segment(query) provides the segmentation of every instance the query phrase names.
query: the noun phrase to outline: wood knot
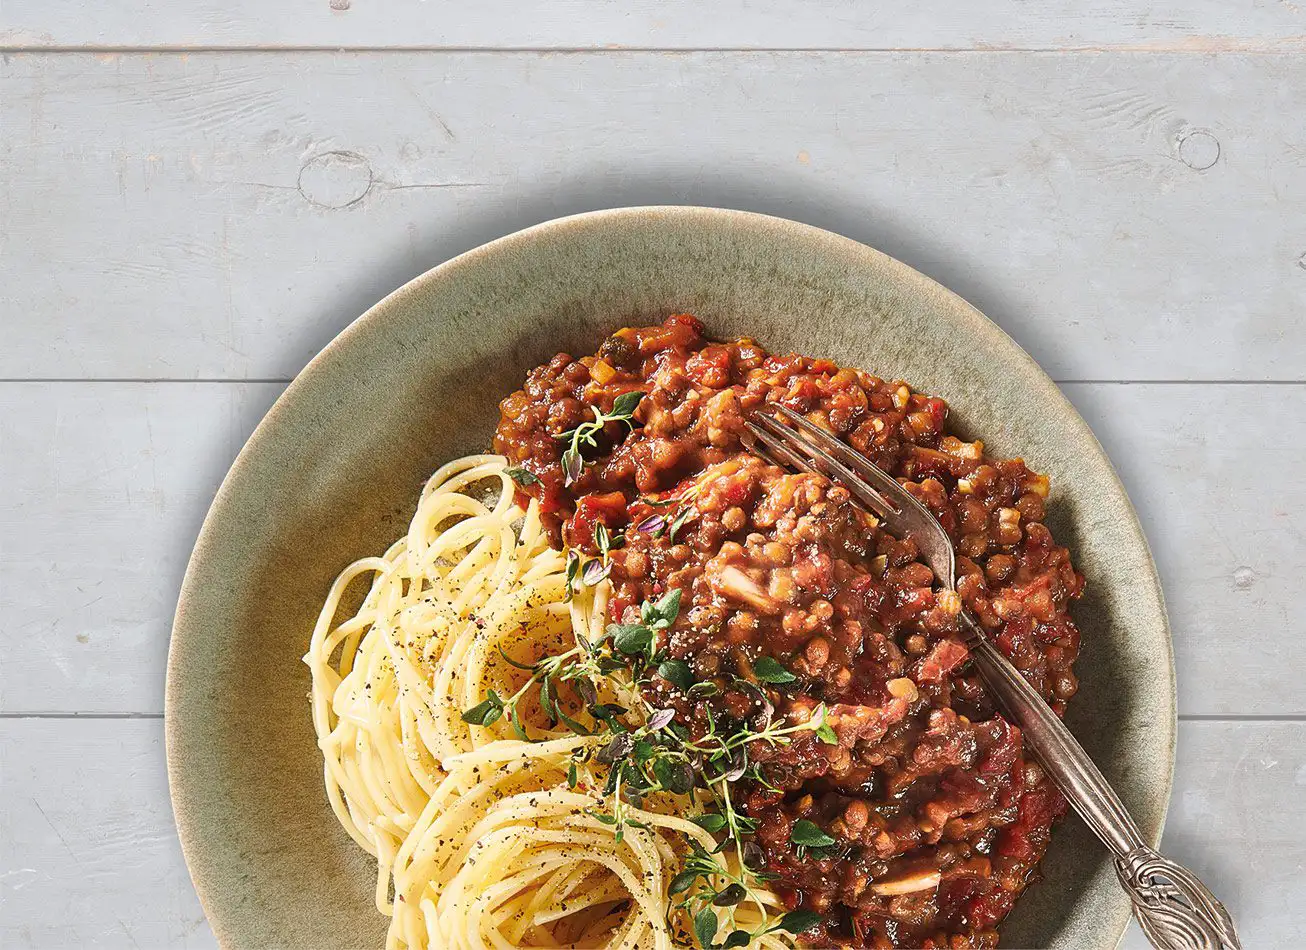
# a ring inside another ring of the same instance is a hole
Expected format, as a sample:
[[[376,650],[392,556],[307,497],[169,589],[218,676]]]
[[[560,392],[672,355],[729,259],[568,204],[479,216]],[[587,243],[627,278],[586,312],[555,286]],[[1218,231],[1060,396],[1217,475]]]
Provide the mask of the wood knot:
[[[306,200],[319,207],[330,209],[338,209],[350,206],[361,200],[370,190],[374,180],[370,164],[363,156],[351,151],[331,151],[312,157],[300,170],[297,185],[299,191]]]
[[[1220,143],[1211,132],[1199,129],[1185,131],[1178,141],[1177,149],[1180,160],[1190,168],[1201,171],[1211,168],[1218,160],[1221,154]]]

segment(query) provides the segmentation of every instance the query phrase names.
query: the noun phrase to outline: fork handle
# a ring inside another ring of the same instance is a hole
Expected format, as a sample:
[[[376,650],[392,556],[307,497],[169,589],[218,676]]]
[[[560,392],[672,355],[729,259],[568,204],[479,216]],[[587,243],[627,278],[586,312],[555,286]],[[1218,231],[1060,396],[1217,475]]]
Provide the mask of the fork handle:
[[[1147,846],[1137,826],[1117,794],[1063,722],[1007,658],[992,643],[966,610],[960,616],[968,633],[967,647],[987,686],[995,693],[1004,711],[1022,731],[1028,747],[1083,820],[1115,855],[1115,868],[1144,934],[1157,950],[1242,950],[1230,914],[1193,873]]]

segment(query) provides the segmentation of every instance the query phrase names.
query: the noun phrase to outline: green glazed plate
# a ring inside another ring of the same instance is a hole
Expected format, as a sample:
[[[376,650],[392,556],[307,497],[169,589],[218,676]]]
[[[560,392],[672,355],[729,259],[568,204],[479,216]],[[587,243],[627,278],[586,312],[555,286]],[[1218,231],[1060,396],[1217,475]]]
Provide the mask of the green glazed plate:
[[[226,947],[382,947],[386,922],[373,907],[373,864],[339,828],[326,800],[308,705],[309,675],[301,660],[322,598],[339,569],[358,556],[381,552],[404,528],[425,477],[447,459],[488,447],[500,399],[519,386],[527,370],[560,351],[588,353],[617,326],[659,320],[672,311],[693,312],[716,337],[753,336],[774,352],[794,350],[907,381],[950,402],[955,426],[1001,455],[1022,456],[1053,482],[1049,524],[1087,578],[1087,592],[1074,612],[1082,629],[1081,684],[1067,720],[1136,816],[1147,840],[1158,840],[1170,792],[1175,736],[1175,686],[1168,626],[1154,565],[1128,498],[1093,433],[1041,369],[1000,329],[960,298],[894,259],[836,234],[762,215],[696,207],[648,207],[604,211],[552,221],[488,244],[428,271],[381,301],[337,337],[289,386],[239,454],[204,523],[183,583],[171,641],[166,702],[167,749],[174,810],[189,868],[215,934]],[[1003,929],[1004,946],[1107,950],[1118,945],[1129,909],[1103,849],[1074,817],[1058,828],[1039,883],[1026,893]]]

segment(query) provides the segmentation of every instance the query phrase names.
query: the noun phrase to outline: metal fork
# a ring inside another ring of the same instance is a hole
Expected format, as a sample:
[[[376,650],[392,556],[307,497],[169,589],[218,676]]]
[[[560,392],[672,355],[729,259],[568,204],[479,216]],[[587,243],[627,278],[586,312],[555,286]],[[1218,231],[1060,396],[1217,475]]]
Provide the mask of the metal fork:
[[[1187,869],[1150,848],[1116,793],[1066,726],[1013,665],[989,640],[976,620],[964,607],[959,615],[972,660],[1008,717],[1023,731],[1026,742],[1053,781],[1092,830],[1113,853],[1116,870],[1144,934],[1159,950],[1242,950],[1231,917],[1214,895]],[[745,424],[757,442],[758,453],[783,467],[821,474],[840,483],[895,536],[912,539],[941,587],[955,591],[955,553],[948,534],[932,513],[890,475],[806,418],[782,406],[771,404],[753,412]]]

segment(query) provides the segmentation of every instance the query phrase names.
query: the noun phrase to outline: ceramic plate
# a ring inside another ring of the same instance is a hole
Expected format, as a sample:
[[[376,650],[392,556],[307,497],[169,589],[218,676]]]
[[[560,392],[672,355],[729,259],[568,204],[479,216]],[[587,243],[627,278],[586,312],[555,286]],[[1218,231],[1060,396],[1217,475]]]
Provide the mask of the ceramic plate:
[[[424,478],[445,460],[489,446],[499,400],[519,386],[527,370],[558,352],[590,353],[607,333],[624,324],[658,321],[674,310],[695,313],[716,337],[753,336],[773,352],[795,350],[909,382],[950,402],[955,426],[1002,456],[1021,456],[1052,479],[1049,525],[1087,578],[1087,592],[1075,611],[1084,638],[1070,723],[1155,844],[1169,797],[1175,733],[1174,678],[1167,622],[1153,563],[1129,500],[1090,429],[1039,367],[992,322],[947,290],[891,258],[843,237],[782,219],[711,208],[658,207],[613,210],[557,220],[498,240],[433,269],[378,303],[317,356],[283,394],[242,450],[208,514],[186,573],[172,637],[167,684],[167,748],[174,809],[190,871],[215,933],[227,947],[381,947],[386,923],[373,907],[374,870],[338,825],[326,801],[308,705],[309,673],[301,661],[321,601],[338,570],[357,557],[382,551],[404,529]],[[1060,826],[1043,867],[1045,880],[1027,891],[1003,929],[1005,946],[1109,949],[1117,945],[1129,912],[1104,852],[1076,819]]]

